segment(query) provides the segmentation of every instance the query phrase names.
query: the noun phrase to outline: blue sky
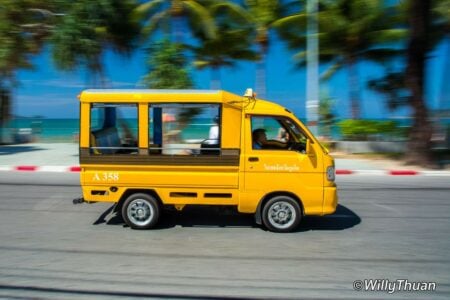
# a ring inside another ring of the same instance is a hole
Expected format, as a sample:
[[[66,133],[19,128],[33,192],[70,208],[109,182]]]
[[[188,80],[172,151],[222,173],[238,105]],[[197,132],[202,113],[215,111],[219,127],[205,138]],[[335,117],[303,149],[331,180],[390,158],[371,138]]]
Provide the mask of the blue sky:
[[[35,66],[34,70],[23,70],[18,73],[19,87],[15,90],[13,111],[14,115],[27,116],[40,115],[50,118],[78,118],[79,110],[76,96],[87,87],[87,73],[83,70],[71,73],[57,71],[54,67],[48,49],[33,59]],[[305,117],[306,78],[304,69],[300,70],[293,68],[292,52],[286,50],[283,43],[276,40],[272,43],[267,60],[267,99],[279,103],[288,108],[301,118]],[[139,81],[147,72],[145,52],[137,49],[128,59],[107,51],[104,60],[106,73],[110,88],[139,88]],[[384,68],[371,63],[360,63],[358,67],[360,79],[363,118],[379,118],[400,117],[409,115],[409,109],[405,108],[392,112],[387,111],[384,97],[365,88],[365,82],[382,74]],[[428,63],[427,94],[428,107],[436,108],[443,89],[443,77],[445,65],[444,53],[449,52],[447,43],[443,43],[431,54]],[[255,87],[255,63],[239,63],[236,69],[223,69],[221,73],[222,83],[222,89],[238,94],[243,94],[246,88]],[[349,112],[347,76],[346,70],[342,70],[326,83],[322,83],[320,89],[328,92],[335,102],[335,111],[340,118],[349,118]],[[210,74],[208,70],[202,71],[191,69],[191,73],[197,88],[207,90],[210,86]],[[449,107],[449,88],[445,87],[446,102]]]

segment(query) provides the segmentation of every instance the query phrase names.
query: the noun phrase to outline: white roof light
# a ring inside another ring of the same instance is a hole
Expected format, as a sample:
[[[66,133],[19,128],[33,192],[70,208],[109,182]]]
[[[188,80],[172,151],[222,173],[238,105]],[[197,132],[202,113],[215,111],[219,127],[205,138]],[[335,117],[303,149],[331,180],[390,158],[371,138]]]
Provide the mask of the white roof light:
[[[244,94],[244,98],[245,97],[253,98],[254,96],[253,89],[251,88],[247,88]]]

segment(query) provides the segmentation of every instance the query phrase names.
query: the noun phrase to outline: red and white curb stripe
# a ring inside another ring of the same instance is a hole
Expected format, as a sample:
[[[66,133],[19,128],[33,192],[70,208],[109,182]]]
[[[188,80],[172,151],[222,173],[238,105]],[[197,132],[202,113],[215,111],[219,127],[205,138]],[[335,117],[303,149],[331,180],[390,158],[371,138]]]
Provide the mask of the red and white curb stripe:
[[[413,176],[417,175],[428,176],[450,176],[450,171],[432,171],[428,170],[424,171],[410,170],[360,170],[340,169],[336,169],[336,175],[382,175],[405,176]],[[61,173],[70,172],[80,172],[82,167],[78,166],[42,166],[30,165],[8,166],[0,166],[0,171],[6,171],[29,172],[57,172]]]
[[[412,170],[356,170],[340,169],[336,169],[336,175],[382,175],[405,176],[413,176],[417,175],[428,176],[450,176],[450,171],[434,171],[426,170],[422,171]]]
[[[20,165],[18,166],[0,166],[0,171],[9,171],[30,172],[57,172],[61,173],[66,172],[80,172],[81,168],[78,166],[47,166],[25,165]]]

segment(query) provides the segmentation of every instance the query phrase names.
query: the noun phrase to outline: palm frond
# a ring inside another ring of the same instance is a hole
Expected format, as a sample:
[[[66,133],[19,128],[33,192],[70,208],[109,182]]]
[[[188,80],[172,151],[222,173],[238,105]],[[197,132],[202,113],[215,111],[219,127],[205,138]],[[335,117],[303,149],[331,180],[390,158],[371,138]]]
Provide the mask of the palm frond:
[[[306,26],[307,18],[307,14],[305,13],[300,13],[302,14],[297,14],[285,17],[284,17],[273,22],[271,25],[276,28],[283,28],[285,27],[294,25],[299,26]]]
[[[144,3],[140,5],[135,9],[133,13],[133,17],[141,20],[142,19],[147,18],[151,12],[155,10],[165,2],[164,0],[151,0],[149,1]]]
[[[343,67],[342,61],[337,61],[329,67],[320,75],[320,79],[325,81],[330,79],[337,71]]]
[[[271,27],[271,24],[276,20],[280,18],[280,14],[281,6],[279,0],[246,0],[245,2],[247,9],[250,13],[253,22],[257,28],[262,27]]]
[[[387,43],[398,42],[404,40],[408,35],[408,31],[407,29],[397,28],[392,28],[394,29],[389,29],[377,30],[367,33],[367,37],[371,39],[373,42],[378,43]]]
[[[379,48],[375,49],[370,49],[360,54],[361,57],[367,60],[369,60],[377,62],[384,62],[389,61],[402,55],[404,55],[405,51],[404,49],[388,48]]]
[[[201,60],[194,60],[196,61],[192,61],[194,62],[192,63],[194,67],[200,70],[207,68],[211,66],[211,63],[209,61]]]
[[[240,21],[244,20],[248,22],[251,18],[251,15],[241,6],[231,2],[220,2],[212,5],[209,9],[212,15],[214,15],[220,11],[221,10],[226,10],[228,16],[232,18],[236,21]]]
[[[294,60],[299,61],[305,60],[307,55],[307,51],[301,51],[297,53],[293,56]]]
[[[151,17],[147,23],[143,27],[141,32],[144,40],[145,40],[153,34],[159,29],[162,23],[162,22],[167,21],[170,17],[170,12],[166,10],[167,11],[162,11],[155,14]]]
[[[205,33],[208,38],[214,38],[217,33],[216,26],[214,20],[211,15],[205,7],[201,5],[196,1],[191,0],[187,0],[182,2],[189,14],[191,14],[194,20],[199,23],[199,24]]]

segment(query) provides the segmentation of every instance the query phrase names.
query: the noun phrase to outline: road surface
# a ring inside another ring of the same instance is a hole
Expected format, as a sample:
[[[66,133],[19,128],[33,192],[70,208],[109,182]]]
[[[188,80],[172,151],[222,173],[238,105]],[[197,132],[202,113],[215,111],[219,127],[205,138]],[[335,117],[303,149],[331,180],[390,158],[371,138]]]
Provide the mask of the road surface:
[[[0,299],[140,299],[147,298],[170,299],[210,299],[214,298],[283,299],[317,298],[354,299],[364,298],[421,299],[425,298],[450,299],[450,177],[338,176],[340,204],[336,214],[326,217],[311,217],[304,219],[299,230],[289,234],[277,234],[266,231],[254,224],[252,216],[205,208],[187,209],[181,214],[169,211],[164,214],[164,219],[156,230],[136,231],[125,226],[120,218],[110,213],[111,204],[72,205],[72,199],[80,195],[76,174],[35,174],[0,172]],[[354,291],[353,281],[366,279],[383,279],[392,282],[398,279],[406,279],[410,282],[436,282],[436,291],[386,292]]]

